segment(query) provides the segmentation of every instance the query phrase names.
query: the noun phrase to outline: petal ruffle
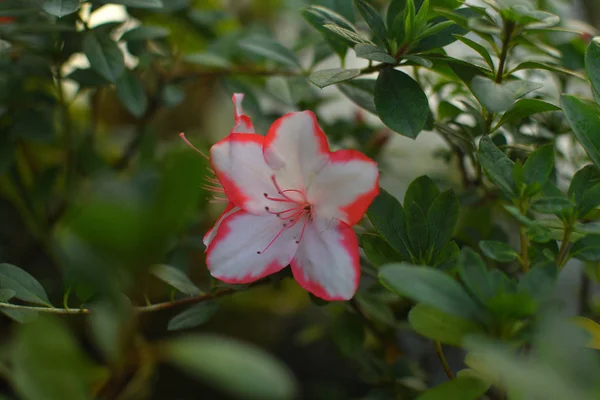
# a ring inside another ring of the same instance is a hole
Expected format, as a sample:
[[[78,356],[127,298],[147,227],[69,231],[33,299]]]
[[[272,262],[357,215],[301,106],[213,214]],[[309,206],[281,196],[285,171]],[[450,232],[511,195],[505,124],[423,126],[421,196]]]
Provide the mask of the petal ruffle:
[[[310,178],[326,165],[329,161],[329,148],[326,137],[319,126],[315,115],[308,111],[290,113],[276,120],[271,126],[265,138],[264,147],[264,157],[266,162],[272,169],[277,170],[277,177],[282,186],[299,189],[303,189],[309,184]]]
[[[211,147],[210,152],[210,158],[212,166],[219,181],[223,187],[227,198],[237,206],[250,213],[257,214],[264,214],[266,206],[273,205],[265,197],[264,193],[273,194],[277,192],[272,179],[273,173],[272,169],[266,164],[262,153],[264,137],[257,134],[240,134],[234,133]]]
[[[294,277],[303,288],[317,296],[328,301],[339,300],[347,300],[353,297],[358,287],[360,272],[358,244],[356,235],[350,226],[340,221],[315,219],[307,225],[297,253],[291,263],[292,270]]]
[[[242,104],[244,94],[240,93],[236,93],[231,97],[235,107],[234,111],[235,121],[236,124],[231,131],[231,133],[255,133],[254,127],[251,120],[248,116],[243,113]]]
[[[216,235],[208,247],[206,261],[212,276],[227,283],[248,283],[278,271],[288,265],[296,253],[298,248],[296,240],[302,229],[301,223],[284,229],[282,220],[272,215],[256,216],[240,210],[226,217],[221,223]]]
[[[379,173],[376,162],[356,150],[340,150],[330,154],[330,161],[312,180],[310,185],[307,189],[307,197],[309,202],[314,205],[314,211],[317,217],[324,218],[337,218],[351,225],[358,223],[379,191],[378,177]]]

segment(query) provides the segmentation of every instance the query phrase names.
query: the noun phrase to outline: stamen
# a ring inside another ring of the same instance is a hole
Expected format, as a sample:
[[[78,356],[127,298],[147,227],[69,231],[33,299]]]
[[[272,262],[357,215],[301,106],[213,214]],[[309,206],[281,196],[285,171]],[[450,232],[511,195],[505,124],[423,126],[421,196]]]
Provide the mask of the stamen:
[[[277,202],[283,202],[287,203],[292,201],[291,200],[285,199],[277,199],[279,198],[270,197],[267,193],[263,193],[264,197],[269,200]]]
[[[257,251],[257,254],[261,254],[265,252],[281,235],[286,229],[287,227],[284,225],[280,231],[277,234],[268,244],[262,251]]]
[[[279,195],[280,195],[285,199],[290,202],[297,203],[295,204],[300,204],[300,202],[289,197],[284,193],[287,191],[295,191],[295,189],[292,189],[282,190],[278,184],[276,180],[276,179],[275,175],[271,175],[271,179],[277,190]]]
[[[198,149],[193,145],[191,143],[185,136],[185,135],[182,131],[179,135],[182,140],[190,147],[197,152],[203,157],[208,160],[209,160],[209,157],[204,153]]]
[[[310,218],[306,217],[304,222],[300,237],[296,240],[296,243],[299,244],[302,239],[309,219]]]
[[[200,186],[209,191],[217,193],[225,193],[224,189],[221,187],[213,185],[204,184]]]

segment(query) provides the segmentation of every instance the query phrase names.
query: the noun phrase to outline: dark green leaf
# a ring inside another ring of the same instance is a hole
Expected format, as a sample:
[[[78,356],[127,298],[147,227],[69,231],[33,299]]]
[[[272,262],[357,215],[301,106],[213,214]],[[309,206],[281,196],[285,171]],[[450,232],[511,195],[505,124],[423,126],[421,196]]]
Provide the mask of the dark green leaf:
[[[418,203],[414,202],[408,203],[405,201],[405,209],[407,233],[413,254],[419,255],[419,263],[425,263],[427,252],[429,245],[429,228],[427,224],[427,218],[423,210]]]
[[[293,68],[301,68],[298,60],[293,52],[275,40],[271,38],[263,36],[254,36],[242,40],[239,44],[241,48],[252,54],[258,55],[264,57],[269,60],[275,61],[283,65],[289,66]]]
[[[475,51],[481,56],[492,71],[494,68],[494,64],[488,50],[482,45],[464,36],[459,35],[455,35],[456,39],[457,39]]]
[[[166,344],[164,350],[172,363],[192,375],[238,398],[251,399],[286,399],[293,398],[296,391],[295,381],[289,370],[281,363],[271,356],[256,348],[234,340],[213,336],[192,336],[174,340]]]
[[[359,43],[354,47],[357,57],[380,62],[384,63],[395,64],[396,60],[383,49],[371,44],[365,43]]]
[[[488,301],[486,305],[491,312],[499,319],[518,319],[532,316],[537,312],[539,305],[537,301],[528,293],[522,292],[518,293],[500,292]]]
[[[387,39],[387,30],[385,24],[378,11],[365,0],[353,0],[358,10],[373,32],[381,41],[385,42]]]
[[[91,31],[85,34],[83,41],[83,50],[89,60],[91,68],[93,69],[103,77],[111,82],[115,83],[125,71],[125,67],[123,55],[117,44],[106,34],[99,32]]]
[[[380,188],[380,193],[375,199],[367,211],[367,216],[376,229],[391,246],[394,249],[406,260],[413,260],[413,256],[411,252],[406,229],[406,219],[403,207],[394,197],[384,190]]]
[[[7,302],[16,295],[16,291],[15,291],[11,289],[0,289],[0,302]]]
[[[0,265],[0,289],[12,289],[15,293],[14,297],[25,302],[49,306],[50,302],[45,291],[39,282],[35,278],[25,271],[13,265],[4,263]]]
[[[518,286],[518,290],[528,293],[533,298],[539,302],[542,302],[548,299],[551,295],[553,293],[557,276],[557,266],[553,263],[549,263],[544,265],[534,267],[520,279]]]
[[[379,236],[374,234],[367,233],[360,236],[360,240],[361,246],[370,262],[376,267],[389,263],[403,261],[401,256],[390,246],[386,240]]]
[[[163,27],[159,26],[151,26],[143,25],[132,29],[126,32],[121,36],[120,40],[128,42],[135,41],[140,41],[160,39],[167,37],[169,34],[169,30]]]
[[[78,83],[81,89],[88,87],[100,86],[110,82],[104,78],[94,70],[92,68],[80,69],[78,68],[65,77],[68,79],[71,79]]]
[[[579,217],[581,218],[585,217],[588,213],[597,207],[600,203],[600,183],[587,188],[577,205],[577,212]]]
[[[159,264],[152,267],[150,271],[154,276],[167,283],[176,289],[185,294],[192,296],[196,296],[202,293],[184,273],[177,269],[171,266],[163,264]]]
[[[427,176],[423,175],[413,180],[410,184],[406,191],[404,199],[405,209],[410,204],[416,203],[423,211],[425,213],[427,213],[433,203],[440,194],[440,192],[436,184]]]
[[[353,45],[358,44],[364,43],[368,43],[372,44],[371,41],[363,37],[358,33],[356,31],[344,28],[334,24],[326,24],[322,26],[340,38],[347,41]]]
[[[116,82],[117,95],[122,103],[132,115],[139,118],[144,114],[148,106],[148,101],[143,84],[137,75],[127,69]]]
[[[315,72],[310,75],[309,79],[312,83],[321,88],[334,84],[349,80],[359,75],[360,75],[360,69],[343,69],[335,68],[333,69],[328,69]]]
[[[571,181],[568,191],[568,195],[573,198],[578,205],[579,205],[588,189],[600,183],[600,171],[597,166],[593,164],[590,164],[576,172]]]
[[[471,249],[465,246],[462,251],[459,260],[459,275],[461,280],[471,293],[483,303],[487,302],[487,300],[495,295],[495,289],[492,284],[488,275],[485,264],[479,255]]]
[[[97,0],[102,3],[107,4],[120,4],[124,5],[128,7],[138,8],[142,8],[155,9],[163,7],[163,0]],[[168,0],[171,2],[172,0]]]
[[[484,240],[479,243],[480,248],[486,256],[494,260],[505,263],[514,261],[518,258],[518,254],[508,244],[498,241]]]
[[[597,93],[600,93],[600,44],[592,39],[589,44],[586,50],[585,57],[585,67],[592,85],[593,90]]]
[[[497,83],[487,78],[480,76],[473,77],[470,87],[474,94],[484,107],[491,112],[503,112],[511,108],[517,99],[534,90],[539,89],[542,85],[535,83],[521,80],[509,82],[504,84]]]
[[[11,309],[0,307],[0,312],[9,318],[19,323],[29,323],[35,321],[38,317],[38,311],[23,309]]]
[[[507,123],[519,124],[522,120],[535,114],[560,110],[560,108],[554,105],[538,99],[522,99],[517,101],[515,105],[507,111],[493,129],[494,132],[497,129]]]
[[[561,67],[563,66],[533,61],[526,61],[518,65],[514,69],[510,71],[510,75],[519,70],[534,69],[538,69],[550,71],[556,73],[573,76],[578,78],[582,80],[587,80],[586,76],[577,72]]]
[[[412,329],[421,335],[430,339],[436,340],[442,343],[458,346],[462,345],[462,340],[464,336],[469,334],[484,333],[482,327],[475,322],[442,312],[435,308],[422,304],[418,304],[411,309],[408,315],[408,321]]]
[[[458,221],[459,213],[459,202],[452,189],[439,194],[432,204],[427,213],[427,221],[429,228],[429,245],[431,254],[435,254],[445,246],[449,242],[453,235]]]
[[[570,200],[565,197],[543,197],[539,199],[532,203],[532,208],[536,211],[547,214],[554,214],[563,212],[571,209],[575,206]]]
[[[177,330],[193,328],[201,325],[210,320],[219,308],[219,302],[212,300],[197,304],[183,311],[171,319],[168,324],[168,330],[172,331]]]
[[[327,24],[334,24],[347,29],[356,31],[356,29],[347,19],[331,10],[320,6],[312,5],[303,10],[302,13],[306,20],[323,35],[325,39],[332,49],[343,59],[348,48],[354,44],[352,42],[342,38],[332,32],[328,29],[324,27]]]
[[[524,175],[525,183],[529,185],[536,183],[540,184],[540,186],[544,185],[548,180],[554,166],[554,144],[547,144],[536,149],[527,159],[524,165]]]
[[[379,276],[383,285],[398,294],[406,296],[416,302],[427,305],[452,315],[472,319],[481,317],[482,311],[479,307],[456,281],[444,273],[430,267],[412,265],[404,263],[390,264],[381,268]]]
[[[584,148],[588,155],[597,166],[600,166],[600,135],[597,134],[600,132],[600,119],[598,107],[590,104],[587,104],[575,97],[570,95],[563,95],[561,103],[566,117],[578,141]]]
[[[596,234],[592,234],[583,237],[575,242],[572,247],[570,251],[571,256],[581,260],[588,261],[600,261],[600,235]]]
[[[79,8],[80,4],[80,0],[43,0],[42,9],[46,12],[59,18],[72,13],[76,12]]]
[[[475,377],[459,377],[459,378],[444,382],[433,388],[426,391],[417,397],[416,400],[479,400],[486,392],[491,384]]]
[[[427,97],[417,82],[403,72],[390,68],[386,68],[379,75],[375,89],[375,103],[378,114],[381,119],[388,127],[404,136],[412,138],[416,138],[426,124],[429,114],[429,105]]]
[[[489,136],[486,136],[481,139],[479,146],[478,158],[484,170],[491,181],[501,188],[504,193],[511,198],[515,193],[515,187],[513,175],[514,162],[507,157],[506,154],[496,147]]]
[[[178,85],[173,84],[169,84],[164,87],[161,93],[161,99],[164,104],[169,107],[174,107],[182,103],[185,98],[186,93],[182,87]]]
[[[376,80],[372,79],[353,79],[353,80],[340,83],[337,86],[342,93],[356,104],[361,107],[374,114],[378,114],[377,113],[374,101],[374,93]]]

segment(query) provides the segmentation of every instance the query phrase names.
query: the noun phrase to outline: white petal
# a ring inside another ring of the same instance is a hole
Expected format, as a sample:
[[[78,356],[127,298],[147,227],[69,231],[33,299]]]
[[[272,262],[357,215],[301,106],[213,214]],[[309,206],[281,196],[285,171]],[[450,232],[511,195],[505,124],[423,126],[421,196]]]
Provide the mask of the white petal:
[[[253,215],[240,210],[223,219],[216,235],[210,244],[207,251],[207,264],[212,275],[216,278],[229,283],[246,283],[251,282],[278,271],[288,265],[294,256],[298,248],[297,240],[302,228],[301,221],[293,226],[284,228],[282,220],[272,215]]]
[[[235,121],[236,124],[230,133],[255,133],[254,127],[249,117],[243,113],[242,102],[244,98],[244,93],[235,93],[232,97],[235,109],[234,111]]]
[[[340,221],[316,219],[307,225],[297,253],[291,264],[294,277],[302,287],[317,296],[326,300],[347,300],[353,297],[357,289],[360,276],[360,271],[358,245],[356,235],[350,226]]]
[[[240,208],[232,204],[234,203],[229,203],[215,224],[205,235],[203,239],[204,245],[208,247],[216,235],[220,226],[221,222],[230,215],[240,210]]]

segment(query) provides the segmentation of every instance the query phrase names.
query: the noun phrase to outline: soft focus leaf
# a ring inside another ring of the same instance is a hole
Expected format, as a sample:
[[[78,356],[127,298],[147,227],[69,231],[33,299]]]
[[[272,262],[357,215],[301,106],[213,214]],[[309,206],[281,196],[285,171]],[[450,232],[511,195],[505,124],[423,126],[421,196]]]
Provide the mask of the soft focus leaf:
[[[566,117],[578,141],[582,145],[589,156],[596,165],[600,167],[600,136],[596,133],[600,131],[600,112],[597,106],[587,104],[575,97],[570,95],[563,95],[561,103]]]
[[[509,245],[503,242],[498,241],[484,240],[485,241],[480,241],[479,245],[484,254],[488,257],[494,260],[501,262],[511,262],[517,259],[518,255],[516,251],[512,249]]]
[[[375,81],[374,79],[351,79],[353,80],[343,82],[337,85],[338,89],[347,97],[359,106],[376,115],[377,113],[374,101]]]
[[[128,7],[138,8],[157,9],[163,7],[163,0],[98,0],[102,3],[106,3],[121,4]],[[170,0],[168,1],[174,1]]]
[[[163,264],[152,266],[150,272],[155,276],[181,292],[190,296],[200,295],[202,293],[184,273],[174,267]]]
[[[374,45],[366,43],[359,43],[354,47],[357,57],[366,59],[386,63],[393,64],[397,61],[384,50]]]
[[[300,68],[300,65],[294,53],[275,40],[264,36],[254,36],[242,40],[239,45],[243,49],[251,53],[264,57],[269,60],[275,61],[283,65],[289,66],[293,68]]]
[[[159,26],[151,26],[143,25],[132,29],[126,32],[121,36],[120,40],[128,42],[133,41],[139,41],[159,39],[166,38],[169,34],[169,30],[163,27]]]
[[[584,317],[577,316],[573,318],[574,322],[579,326],[589,333],[591,337],[587,346],[593,349],[600,350],[600,324],[596,323],[596,322]]]
[[[219,308],[219,303],[213,300],[209,300],[195,305],[174,316],[169,322],[167,327],[170,331],[193,328],[202,325],[211,319]]]
[[[96,31],[91,31],[85,34],[83,41],[83,50],[89,61],[92,69],[109,81],[115,83],[121,76],[125,70],[123,54],[118,46],[107,34]]]
[[[360,242],[364,252],[371,263],[376,267],[389,263],[402,261],[402,257],[391,247],[385,239],[377,235],[368,233],[360,236]]]
[[[35,278],[25,271],[13,265],[4,263],[0,265],[0,289],[12,289],[15,293],[14,297],[25,302],[49,306],[50,302],[44,289],[41,285]]]
[[[490,385],[482,380],[474,377],[459,377],[456,379],[444,382],[433,388],[426,391],[418,396],[416,400],[477,400],[486,393]]]
[[[495,290],[487,271],[484,263],[480,256],[471,249],[467,247],[462,250],[459,260],[459,275],[461,280],[473,295],[483,303],[495,295]]]
[[[418,304],[411,309],[408,315],[408,321],[412,329],[421,335],[433,340],[446,344],[457,346],[461,346],[463,337],[470,334],[483,333],[483,328],[478,324],[472,321],[442,312],[435,308],[422,304]]]
[[[591,234],[581,238],[574,243],[570,250],[570,256],[586,261],[600,261],[600,235],[596,234]]]
[[[491,181],[500,187],[505,194],[512,197],[515,192],[515,187],[513,175],[514,162],[507,157],[502,151],[498,149],[491,139],[487,135],[480,140],[478,156],[480,162],[484,170]]]
[[[434,254],[443,248],[450,240],[454,233],[459,216],[459,205],[457,197],[451,189],[438,195],[427,212],[427,222],[429,226],[429,239],[430,251]]]
[[[361,74],[359,69],[343,69],[335,68],[333,69],[329,69],[313,72],[309,77],[309,79],[312,83],[321,88],[334,84],[349,80]]]
[[[139,78],[132,71],[125,71],[120,78],[116,81],[117,94],[123,105],[135,116],[139,118],[144,114],[148,106],[148,101],[143,84]]]
[[[80,4],[80,0],[43,0],[42,7],[43,10],[50,14],[60,18],[66,15],[76,12],[79,8]]]
[[[170,341],[165,345],[164,354],[170,362],[192,375],[238,398],[251,399],[277,399],[292,399],[296,391],[296,385],[293,377],[285,366],[264,352],[256,348],[234,340],[209,335],[205,336],[189,336]]]
[[[0,289],[0,302],[7,302],[16,295],[16,291],[15,291],[11,289]]]

